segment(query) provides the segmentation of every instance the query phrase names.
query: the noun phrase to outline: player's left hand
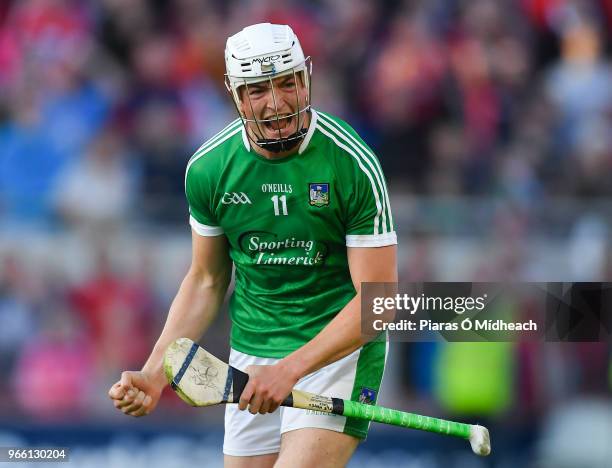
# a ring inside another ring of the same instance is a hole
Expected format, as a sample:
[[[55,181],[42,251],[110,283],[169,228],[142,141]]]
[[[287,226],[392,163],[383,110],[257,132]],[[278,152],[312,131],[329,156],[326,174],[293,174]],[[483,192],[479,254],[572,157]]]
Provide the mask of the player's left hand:
[[[250,412],[254,414],[258,413],[262,414],[271,413],[275,411],[289,394],[299,379],[289,367],[283,363],[280,362],[274,365],[252,365],[247,367],[246,371],[249,375],[249,380],[245,388],[240,397],[239,404],[239,409],[244,410],[248,407]]]

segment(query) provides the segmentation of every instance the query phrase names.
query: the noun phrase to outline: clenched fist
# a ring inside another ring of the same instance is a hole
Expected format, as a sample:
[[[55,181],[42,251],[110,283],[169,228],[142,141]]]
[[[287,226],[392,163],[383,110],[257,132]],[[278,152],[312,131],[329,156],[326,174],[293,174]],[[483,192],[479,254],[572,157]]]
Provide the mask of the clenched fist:
[[[121,376],[121,379],[112,386],[108,393],[111,400],[113,400],[114,406],[125,414],[138,417],[151,413],[158,404],[165,382],[153,378],[149,375],[141,371],[124,371]]]

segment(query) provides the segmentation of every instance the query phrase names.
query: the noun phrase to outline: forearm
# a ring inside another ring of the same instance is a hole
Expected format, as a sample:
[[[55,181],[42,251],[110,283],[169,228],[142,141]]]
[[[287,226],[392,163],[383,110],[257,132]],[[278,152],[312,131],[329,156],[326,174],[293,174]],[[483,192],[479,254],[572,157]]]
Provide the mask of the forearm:
[[[357,349],[367,343],[368,339],[362,335],[360,310],[361,297],[359,292],[336,316],[325,328],[310,341],[303,346],[286,357],[281,362],[289,368],[299,378],[311,373],[350,354]]]
[[[186,337],[197,341],[208,328],[214,319],[223,302],[229,281],[230,271],[227,275],[215,280],[203,278],[196,273],[190,271],[184,279],[175,298],[172,303],[163,330],[142,370],[153,377],[161,385],[165,385],[166,381],[163,370],[163,355],[168,346],[176,339],[180,337]]]
[[[361,326],[361,288],[363,282],[385,283],[393,285],[397,283],[397,272],[396,245],[379,248],[349,249],[348,254],[351,276],[357,293],[323,330],[303,346],[283,359],[280,364],[287,367],[287,371],[299,379],[331,363],[348,355],[372,339],[362,335]],[[389,311],[379,318],[386,322],[395,320],[395,311]]]

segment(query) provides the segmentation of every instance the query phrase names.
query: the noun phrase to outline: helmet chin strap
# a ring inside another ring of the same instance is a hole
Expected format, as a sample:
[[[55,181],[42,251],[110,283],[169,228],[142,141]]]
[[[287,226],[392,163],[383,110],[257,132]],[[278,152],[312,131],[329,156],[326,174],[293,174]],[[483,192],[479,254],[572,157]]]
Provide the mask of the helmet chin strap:
[[[288,151],[293,149],[299,144],[300,144],[307,132],[307,129],[302,129],[292,134],[286,138],[280,140],[274,139],[257,139],[256,144],[261,148],[274,153],[279,153],[284,151]]]

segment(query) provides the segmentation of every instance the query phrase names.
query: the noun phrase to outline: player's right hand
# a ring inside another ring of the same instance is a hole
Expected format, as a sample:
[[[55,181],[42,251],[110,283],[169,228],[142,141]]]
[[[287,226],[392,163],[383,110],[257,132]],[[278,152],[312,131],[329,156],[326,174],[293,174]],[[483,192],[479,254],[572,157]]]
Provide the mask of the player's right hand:
[[[111,400],[113,400],[114,406],[125,414],[137,417],[149,414],[154,410],[158,403],[164,386],[157,382],[147,374],[141,371],[124,371],[121,376],[121,379],[112,386],[108,393]]]

